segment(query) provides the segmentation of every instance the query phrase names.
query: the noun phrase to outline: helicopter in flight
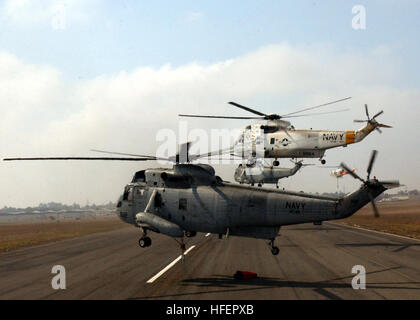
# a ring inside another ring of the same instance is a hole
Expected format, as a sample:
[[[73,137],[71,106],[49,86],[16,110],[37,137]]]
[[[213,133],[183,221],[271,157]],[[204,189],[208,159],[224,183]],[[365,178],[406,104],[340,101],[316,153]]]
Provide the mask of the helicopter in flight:
[[[292,161],[290,162],[294,163],[294,167],[290,168],[283,168],[271,166],[264,165],[264,159],[258,159],[251,164],[239,164],[234,173],[234,178],[236,182],[248,184],[252,185],[253,187],[256,182],[260,188],[264,184],[276,184],[276,187],[279,188],[278,183],[279,179],[280,179],[295,175],[302,167],[311,165],[313,164],[303,164],[302,160],[296,162]]]
[[[249,125],[244,129],[232,148],[228,150],[219,150],[218,153],[223,154],[229,153],[246,158],[243,152],[245,145],[252,145],[251,156],[259,158],[274,158],[273,166],[279,166],[278,158],[319,158],[322,164],[327,163],[324,158],[325,150],[338,147],[345,147],[350,144],[360,142],[375,130],[381,133],[381,128],[393,128],[390,126],[377,122],[376,118],[384,112],[380,111],[370,118],[367,103],[365,106],[366,120],[354,120],[354,122],[366,122],[366,125],[358,130],[338,131],[325,130],[297,129],[288,121],[284,119],[333,113],[347,111],[348,109],[320,113],[298,114],[304,112],[340,102],[350,99],[352,97],[347,97],[342,99],[303,109],[282,115],[274,114],[266,114],[251,108],[239,104],[235,102],[229,102],[229,104],[254,114],[258,116],[248,117],[199,115],[183,114],[179,114],[180,117],[204,118],[233,119],[266,120],[265,124],[255,124]]]
[[[188,143],[183,149],[187,151],[186,162],[182,163],[180,154],[170,158],[174,163],[172,168],[153,168],[139,171],[134,174],[132,181],[125,186],[123,193],[118,200],[116,211],[121,220],[141,229],[142,233],[138,245],[143,248],[151,246],[153,240],[147,235],[151,232],[160,233],[174,238],[178,241],[183,255],[186,248],[184,238],[193,237],[199,232],[218,234],[220,239],[223,235],[230,236],[237,236],[269,240],[271,254],[278,255],[279,249],[274,243],[281,226],[312,222],[316,224],[323,221],[347,218],[371,201],[376,217],[380,216],[373,199],[388,189],[401,186],[398,181],[380,181],[369,178],[377,153],[373,150],[367,170],[367,178],[363,179],[349,169],[342,162],[341,167],[348,171],[351,176],[363,182],[359,189],[341,198],[327,197],[305,193],[247,186],[225,181],[215,174],[214,168],[206,164],[189,164]],[[147,156],[132,156],[119,158],[109,157],[58,157],[36,158],[7,158],[3,161],[30,160],[94,160],[139,161],[157,160],[157,157]]]
[[[330,174],[331,176],[337,178],[337,179],[340,178],[344,177],[344,176],[349,174],[349,172],[341,168],[338,168],[338,169],[331,171]],[[354,173],[356,170],[357,169],[353,169],[350,171]]]
[[[337,179],[336,180],[337,192],[339,189],[339,179],[342,179],[344,176],[349,175],[350,175],[350,172],[353,173],[355,173],[356,169],[350,169],[350,171],[342,168],[341,166],[325,166],[321,168],[323,168],[327,169],[330,168],[334,168],[335,170],[330,171],[330,176]]]

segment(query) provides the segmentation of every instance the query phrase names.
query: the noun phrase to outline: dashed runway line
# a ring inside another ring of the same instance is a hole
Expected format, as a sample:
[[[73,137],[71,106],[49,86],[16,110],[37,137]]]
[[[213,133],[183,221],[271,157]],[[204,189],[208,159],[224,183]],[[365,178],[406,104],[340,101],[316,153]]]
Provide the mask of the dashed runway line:
[[[152,283],[167,271],[175,265],[178,261],[182,259],[182,255],[181,255],[173,261],[163,269],[154,276],[147,281],[146,283]],[[191,250],[195,248],[195,245],[193,245],[185,251],[184,256],[188,254]]]

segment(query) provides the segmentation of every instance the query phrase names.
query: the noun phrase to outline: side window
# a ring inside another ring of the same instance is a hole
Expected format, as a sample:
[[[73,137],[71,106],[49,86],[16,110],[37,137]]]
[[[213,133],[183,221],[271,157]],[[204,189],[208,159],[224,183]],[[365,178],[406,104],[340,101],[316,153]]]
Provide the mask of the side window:
[[[162,207],[163,203],[162,200],[162,196],[158,193],[157,193],[154,200],[154,206],[158,208]]]
[[[127,200],[128,198],[129,193],[129,189],[127,186],[124,190],[123,196],[123,200]]]
[[[186,211],[187,209],[187,199],[183,198],[180,198],[179,201],[179,210],[183,210]]]
[[[275,138],[271,138],[270,143],[270,144],[274,144],[275,142]]]

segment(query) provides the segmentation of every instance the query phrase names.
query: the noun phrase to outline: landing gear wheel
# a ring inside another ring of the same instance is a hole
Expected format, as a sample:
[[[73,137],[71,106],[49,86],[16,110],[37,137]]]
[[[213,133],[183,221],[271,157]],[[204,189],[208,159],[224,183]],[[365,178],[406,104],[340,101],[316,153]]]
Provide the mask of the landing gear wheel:
[[[143,248],[148,247],[150,246],[152,242],[150,238],[148,237],[143,237],[139,239],[139,246]]]
[[[262,187],[262,184],[260,183],[259,182],[258,187]]]
[[[279,253],[279,248],[275,246],[274,247],[274,243],[275,239],[271,239],[269,243],[270,249],[272,254],[274,255],[278,255]]]
[[[146,237],[145,241],[146,239],[146,245],[147,247],[151,246],[152,242],[151,238],[147,237]]]
[[[321,165],[322,163],[324,165],[326,162],[325,158],[324,160],[323,158],[321,161]]]
[[[279,166],[279,162],[280,161],[277,160],[273,161],[273,166]]]
[[[194,231],[185,231],[185,236],[189,238],[194,237],[195,237],[197,233]]]

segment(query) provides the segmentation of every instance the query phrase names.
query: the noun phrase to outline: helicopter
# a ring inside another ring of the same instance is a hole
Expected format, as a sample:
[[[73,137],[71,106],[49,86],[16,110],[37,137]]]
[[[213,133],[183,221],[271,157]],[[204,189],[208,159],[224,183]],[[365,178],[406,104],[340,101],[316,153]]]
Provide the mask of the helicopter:
[[[374,199],[388,189],[401,186],[398,181],[381,181],[369,178],[377,153],[374,149],[372,153],[367,170],[367,178],[363,179],[353,172],[342,162],[341,167],[349,172],[352,177],[361,181],[362,185],[359,189],[341,198],[336,198],[291,191],[246,186],[225,181],[215,174],[214,168],[206,164],[191,164],[188,158],[188,144],[182,149],[187,151],[185,163],[180,161],[181,157],[179,153],[170,159],[174,161],[173,168],[154,168],[137,171],[130,182],[125,187],[123,193],[118,200],[116,212],[121,220],[141,229],[142,233],[138,243],[141,248],[151,247],[152,241],[148,232],[160,233],[177,239],[183,256],[186,248],[185,238],[193,237],[199,232],[218,234],[219,238],[233,236],[247,237],[267,240],[272,254],[276,255],[280,252],[275,242],[281,226],[308,223],[319,224],[323,221],[347,218],[371,201],[376,218],[379,214]],[[154,156],[132,156],[123,158],[85,157],[10,158],[2,159],[6,161],[27,160],[97,160],[140,161],[157,160]]]
[[[320,166],[321,168],[326,169],[332,169],[330,168],[336,169],[331,171],[330,172],[330,176],[334,178],[336,178],[336,183],[337,191],[338,193],[339,187],[339,179],[341,179],[345,176],[350,174],[350,171],[353,173],[355,173],[356,169],[350,169],[352,170],[348,171],[344,169],[340,166]]]
[[[240,164],[236,169],[234,174],[234,178],[236,182],[249,184],[253,187],[256,182],[260,188],[264,184],[276,184],[276,188],[279,188],[278,183],[279,179],[285,178],[293,175],[297,173],[302,167],[311,165],[313,164],[303,164],[302,160],[296,162],[292,161],[290,162],[294,163],[294,167],[290,168],[282,168],[271,166],[264,165],[264,159],[259,159],[251,164],[248,163],[244,165]]]
[[[349,172],[341,168],[338,168],[338,169],[331,171],[330,174],[331,176],[336,178],[338,178],[336,179],[341,178],[346,175],[350,173]],[[353,169],[350,171],[354,173],[356,169]]]
[[[325,114],[348,111],[347,109],[329,112],[302,114],[297,114],[340,102],[351,99],[351,97],[341,99],[282,115],[274,114],[266,114],[256,110],[234,102],[229,102],[229,104],[257,115],[257,117],[216,116],[183,114],[179,114],[180,117],[233,119],[247,119],[266,120],[265,124],[255,124],[249,125],[244,129],[239,137],[235,142],[233,147],[228,150],[219,150],[218,154],[233,153],[239,156],[245,157],[242,151],[250,139],[252,147],[251,155],[255,157],[274,158],[273,166],[279,166],[278,158],[319,158],[322,164],[327,163],[324,158],[325,150],[338,147],[347,147],[347,145],[359,142],[375,130],[382,134],[381,128],[393,128],[390,126],[377,122],[376,118],[384,112],[380,111],[371,118],[369,114],[367,103],[365,106],[366,120],[354,120],[354,122],[366,122],[366,125],[358,130],[342,131],[319,130],[305,129],[296,129],[290,122],[282,119]]]

